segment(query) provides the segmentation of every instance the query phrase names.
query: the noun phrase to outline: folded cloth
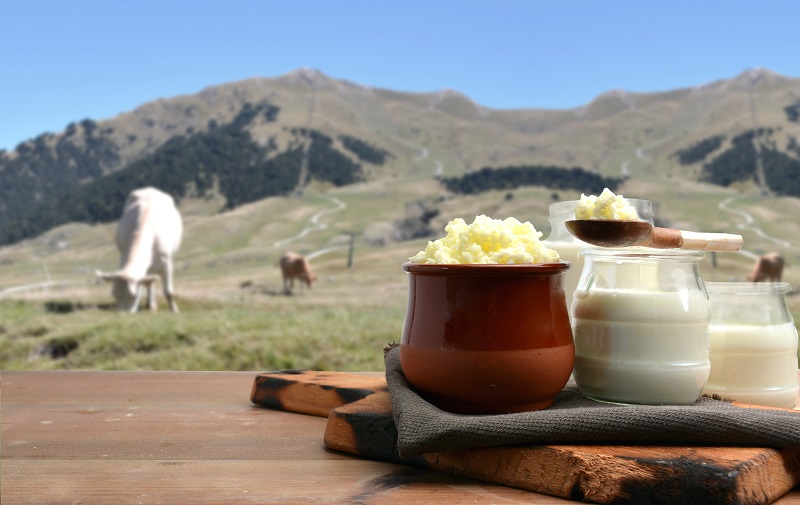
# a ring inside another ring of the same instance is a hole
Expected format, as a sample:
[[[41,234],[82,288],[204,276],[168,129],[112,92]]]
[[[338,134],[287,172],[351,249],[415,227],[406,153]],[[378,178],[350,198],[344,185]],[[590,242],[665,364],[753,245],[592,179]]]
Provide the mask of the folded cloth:
[[[800,412],[738,407],[724,401],[701,397],[693,405],[669,405],[659,406],[611,404],[592,400],[582,395],[574,382],[570,381],[547,410],[498,415],[465,415],[449,413],[434,406],[419,396],[408,383],[401,369],[399,345],[387,348],[385,355],[386,378],[392,401],[393,415],[398,434],[397,445],[401,458],[432,452],[515,444],[691,445],[765,447],[800,449]]]

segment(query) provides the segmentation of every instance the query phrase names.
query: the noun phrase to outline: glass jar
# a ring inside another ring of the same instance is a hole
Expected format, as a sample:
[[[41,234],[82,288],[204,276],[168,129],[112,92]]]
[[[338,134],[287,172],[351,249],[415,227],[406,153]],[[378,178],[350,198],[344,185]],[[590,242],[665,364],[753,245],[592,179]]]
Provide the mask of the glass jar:
[[[791,290],[789,284],[782,282],[708,282],[707,287],[711,311],[710,337],[711,345],[711,374],[703,392],[739,402],[794,409],[798,392],[798,363],[797,359],[798,335],[785,295]]]
[[[549,216],[550,232],[547,238],[543,240],[543,244],[559,253],[562,261],[571,262],[571,267],[567,272],[565,278],[565,288],[566,300],[568,310],[572,307],[574,292],[577,288],[579,279],[583,268],[583,259],[579,254],[579,250],[590,245],[573,236],[566,227],[565,222],[575,219],[575,208],[579,202],[578,200],[556,202],[549,206]],[[624,199],[635,207],[641,219],[653,223],[652,201],[636,199]]]
[[[691,404],[698,398],[709,376],[709,332],[710,312],[707,296],[697,263],[704,257],[703,251],[630,247],[622,249],[585,248],[580,251],[584,264],[572,310],[576,355],[573,377],[583,394],[599,400],[635,404]]]

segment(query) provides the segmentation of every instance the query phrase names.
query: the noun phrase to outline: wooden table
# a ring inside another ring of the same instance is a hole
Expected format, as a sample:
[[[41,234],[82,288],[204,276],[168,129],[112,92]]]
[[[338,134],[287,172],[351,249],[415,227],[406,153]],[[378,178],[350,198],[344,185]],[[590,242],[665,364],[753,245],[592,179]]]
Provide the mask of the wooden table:
[[[322,439],[326,423],[324,418],[259,408],[250,404],[249,395],[256,373],[250,372],[0,372],[0,500],[3,505],[22,503],[225,503],[357,503],[361,504],[404,503],[520,503],[543,504],[571,503],[561,499],[420,469],[363,459],[326,450]],[[775,503],[800,503],[800,490],[795,490]]]

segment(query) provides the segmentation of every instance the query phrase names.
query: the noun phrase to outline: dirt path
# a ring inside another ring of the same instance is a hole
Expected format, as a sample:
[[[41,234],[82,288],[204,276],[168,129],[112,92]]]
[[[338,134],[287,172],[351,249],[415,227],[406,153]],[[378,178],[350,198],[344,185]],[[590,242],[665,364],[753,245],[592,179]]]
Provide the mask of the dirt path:
[[[780,246],[788,249],[792,244],[779,238],[768,235],[756,224],[752,215],[742,210],[730,208],[729,205],[736,199],[735,195],[724,200],[718,204],[718,208],[729,213],[735,214],[741,217],[744,221],[735,226],[739,229],[752,231],[763,239],[774,243]],[[742,249],[739,253],[754,259],[758,257],[756,253]]]
[[[415,144],[409,141],[396,136],[392,136],[393,139],[411,148],[419,151],[419,154],[413,161],[414,164],[425,160],[429,158],[430,153],[428,148]],[[441,161],[434,159],[435,166],[434,173],[435,176],[441,176],[443,173],[443,165]]]
[[[637,147],[635,151],[635,157],[645,162],[650,162],[651,160],[644,154],[646,150],[648,150],[672,139],[675,135],[671,135],[657,140],[645,145]],[[630,175],[629,165],[631,160],[627,158],[620,166],[621,176],[626,177]]]
[[[312,216],[309,221],[310,224],[294,236],[274,242],[274,247],[279,248],[306,236],[311,232],[325,229],[329,226],[321,221],[322,217],[342,210],[346,208],[346,204],[337,198],[328,195],[324,195],[334,204],[334,207],[319,211]]]

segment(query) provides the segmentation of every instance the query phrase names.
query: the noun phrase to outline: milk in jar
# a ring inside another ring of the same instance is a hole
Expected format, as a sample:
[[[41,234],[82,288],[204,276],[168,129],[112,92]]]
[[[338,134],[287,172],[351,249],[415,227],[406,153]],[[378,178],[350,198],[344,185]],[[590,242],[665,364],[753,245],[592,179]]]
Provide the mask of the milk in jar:
[[[798,335],[791,313],[784,297],[792,288],[785,282],[709,282],[706,284],[711,308],[710,343],[711,374],[703,392],[738,402],[777,407],[794,408],[798,393],[798,366],[797,357]]]
[[[547,247],[557,251],[562,261],[570,262],[571,266],[568,270],[565,277],[565,290],[567,307],[571,309],[573,302],[573,296],[578,284],[584,264],[583,257],[579,255],[579,250],[590,245],[573,236],[565,226],[565,221],[575,220],[575,209],[580,200],[570,200],[554,203],[549,206],[549,216],[550,232],[547,238],[542,241]],[[640,219],[653,224],[652,202],[648,200],[634,199],[624,199],[636,209]]]
[[[584,266],[572,306],[573,328],[576,352],[574,378],[582,393],[589,397],[605,401],[639,404],[691,404],[699,397],[710,373],[709,342],[710,313],[707,295],[699,274],[698,262],[705,254],[700,251],[631,247],[623,249],[583,248],[580,253],[584,258]]]

